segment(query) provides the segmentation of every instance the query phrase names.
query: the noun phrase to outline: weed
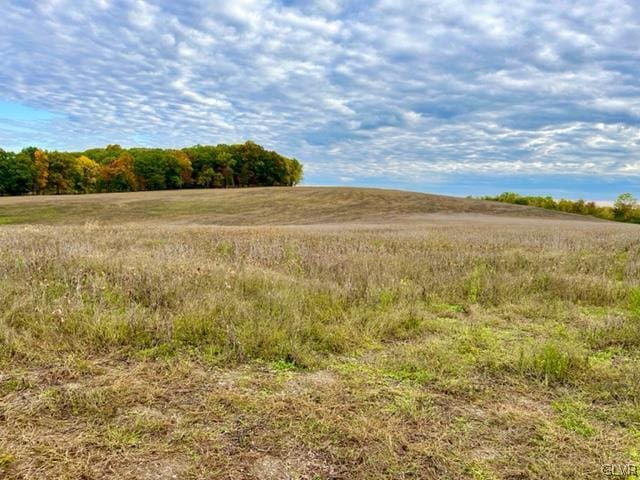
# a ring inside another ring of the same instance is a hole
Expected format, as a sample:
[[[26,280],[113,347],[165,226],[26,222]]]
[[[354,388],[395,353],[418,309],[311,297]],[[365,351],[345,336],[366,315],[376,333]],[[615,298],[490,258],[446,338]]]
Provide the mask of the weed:
[[[5,468],[12,464],[15,460],[15,457],[11,454],[7,452],[0,450],[0,470]]]
[[[114,449],[120,449],[137,446],[142,440],[141,432],[124,427],[116,426],[109,426],[106,430],[104,436],[104,441],[107,446]]]
[[[521,349],[517,366],[517,370],[523,375],[544,381],[546,384],[553,383],[566,383],[576,379],[576,376],[587,368],[588,362],[585,358],[573,351],[573,347],[567,344],[561,345],[552,341],[548,341],[542,344],[538,344],[531,347],[527,350]]]
[[[471,303],[477,303],[484,282],[484,278],[486,270],[486,266],[484,264],[480,264],[475,266],[469,277],[467,287],[467,300]]]
[[[271,364],[273,370],[280,372],[293,371],[297,369],[299,367],[292,361],[290,361],[281,359],[276,361]]]
[[[640,287],[635,287],[637,288],[632,289],[630,293],[630,297],[629,308],[632,313],[638,317],[640,317]]]
[[[569,398],[564,398],[553,403],[554,410],[559,414],[561,423],[563,427],[584,437],[591,437],[596,431],[586,417],[588,412],[587,405],[580,401]]]
[[[490,472],[487,468],[478,462],[474,462],[473,464],[468,467],[468,471],[472,476],[473,480],[495,480],[498,478],[494,474]]]

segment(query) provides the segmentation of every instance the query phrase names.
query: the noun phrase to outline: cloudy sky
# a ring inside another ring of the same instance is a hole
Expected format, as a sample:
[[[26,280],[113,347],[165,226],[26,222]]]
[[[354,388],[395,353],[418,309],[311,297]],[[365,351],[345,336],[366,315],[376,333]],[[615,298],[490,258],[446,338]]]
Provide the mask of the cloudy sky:
[[[465,195],[492,194],[506,190],[599,200],[609,199],[626,190],[640,195],[640,8],[638,0],[530,1],[319,0],[315,2],[298,0],[3,0],[0,18],[0,148],[15,150],[33,144],[49,149],[75,150],[109,144],[174,147],[252,140],[304,162],[305,184],[370,185]]]

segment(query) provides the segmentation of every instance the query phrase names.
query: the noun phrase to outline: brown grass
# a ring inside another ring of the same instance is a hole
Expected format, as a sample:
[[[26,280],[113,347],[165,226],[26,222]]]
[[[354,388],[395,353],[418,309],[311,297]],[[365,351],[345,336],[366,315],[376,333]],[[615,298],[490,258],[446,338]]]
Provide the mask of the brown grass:
[[[392,190],[326,187],[297,187],[293,188],[267,188],[204,190],[189,190],[54,196],[0,197],[0,224],[76,224],[91,221],[110,223],[153,221],[227,225],[298,225],[352,222],[390,222],[423,217],[430,214],[472,214],[565,219],[584,219],[584,217],[530,207],[503,203]]]
[[[0,477],[14,479],[195,478],[375,478],[566,479],[601,478],[602,463],[639,463],[640,429],[640,242],[636,226],[530,216],[550,212],[519,209],[475,215],[476,202],[460,201],[450,215],[434,197],[373,190],[313,189],[254,189],[230,192],[171,192],[159,202],[159,193],[54,198],[0,199],[0,215],[9,213],[17,224],[0,227]],[[291,225],[224,226],[204,224],[232,222],[248,224],[282,223]]]

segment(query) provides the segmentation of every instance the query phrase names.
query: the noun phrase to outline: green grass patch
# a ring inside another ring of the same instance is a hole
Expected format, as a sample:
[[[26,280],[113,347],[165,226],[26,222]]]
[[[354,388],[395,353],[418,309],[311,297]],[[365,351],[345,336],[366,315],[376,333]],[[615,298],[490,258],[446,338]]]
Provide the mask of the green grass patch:
[[[638,317],[640,317],[640,286],[631,290],[630,295],[629,308],[632,313]]]
[[[0,450],[0,469],[6,468],[10,465],[15,461],[15,457],[11,454],[5,451]]]
[[[575,351],[575,347],[567,343],[559,343],[552,340],[541,344],[534,344],[526,348],[521,349],[516,368],[519,373],[527,377],[542,381],[546,384],[568,383],[575,380],[588,369],[588,361],[585,356]]]
[[[553,403],[553,407],[559,416],[560,423],[565,429],[587,438],[595,435],[595,429],[588,419],[588,406],[584,403],[578,400],[573,399],[569,397],[566,397]]]

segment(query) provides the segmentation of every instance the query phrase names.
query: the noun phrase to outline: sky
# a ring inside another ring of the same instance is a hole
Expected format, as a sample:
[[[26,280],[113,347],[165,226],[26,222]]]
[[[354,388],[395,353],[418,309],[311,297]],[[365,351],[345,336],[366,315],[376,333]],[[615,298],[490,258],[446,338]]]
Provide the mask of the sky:
[[[0,18],[0,148],[14,151],[33,144],[47,149],[78,150],[103,145],[181,147],[197,144],[237,143],[250,139],[304,163],[306,185],[372,186],[461,195],[495,194],[506,191],[605,201],[627,191],[640,196],[640,4],[637,0],[541,1],[303,0],[3,0]]]

